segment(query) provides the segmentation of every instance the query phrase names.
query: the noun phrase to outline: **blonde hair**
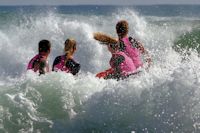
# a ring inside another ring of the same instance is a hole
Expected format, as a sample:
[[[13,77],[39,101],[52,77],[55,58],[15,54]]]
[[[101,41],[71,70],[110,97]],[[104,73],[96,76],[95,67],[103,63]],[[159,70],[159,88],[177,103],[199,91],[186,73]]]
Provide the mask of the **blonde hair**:
[[[74,39],[70,39],[70,38],[66,40],[64,44],[65,44],[64,51],[67,57],[67,61],[71,55],[73,55],[76,49],[76,41]]]

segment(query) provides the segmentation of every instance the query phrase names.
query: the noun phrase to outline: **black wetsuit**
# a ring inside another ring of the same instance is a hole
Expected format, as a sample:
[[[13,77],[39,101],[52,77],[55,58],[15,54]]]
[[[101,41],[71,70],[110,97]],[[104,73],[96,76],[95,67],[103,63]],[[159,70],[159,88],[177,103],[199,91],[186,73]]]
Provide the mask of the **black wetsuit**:
[[[74,75],[75,75],[79,72],[80,68],[80,64],[76,62],[72,59],[68,59],[66,63],[65,64],[65,68],[66,66],[69,70],[71,74],[72,73]],[[55,65],[59,64],[59,62],[60,64],[63,59],[63,56],[59,56],[57,57],[56,57],[53,63],[52,71],[56,71],[54,69]]]

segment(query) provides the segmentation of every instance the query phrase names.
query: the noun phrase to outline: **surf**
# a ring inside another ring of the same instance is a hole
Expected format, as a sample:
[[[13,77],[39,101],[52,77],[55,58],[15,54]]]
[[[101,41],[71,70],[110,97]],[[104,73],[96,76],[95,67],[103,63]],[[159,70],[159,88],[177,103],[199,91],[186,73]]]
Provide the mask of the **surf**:
[[[33,9],[27,14],[21,9],[15,14],[20,14],[18,18],[11,17],[11,21],[7,21],[0,29],[0,73],[0,131],[5,132],[104,132],[198,132],[199,130],[199,106],[200,66],[199,64],[200,60],[198,52],[193,49],[187,59],[183,61],[183,55],[176,51],[173,47],[177,39],[185,33],[198,29],[199,24],[195,22],[199,20],[198,16],[192,17],[179,16],[176,14],[173,16],[159,15],[154,12],[148,15],[131,8],[119,7],[112,10],[108,8],[109,13],[96,13],[94,8],[88,18],[87,9],[80,10],[87,13],[80,14],[76,12],[69,12],[63,7],[63,12],[57,7],[53,8],[41,13],[35,13]],[[130,34],[139,39],[150,52],[153,61],[153,65],[149,70],[136,77],[131,77],[121,81],[99,79],[95,77],[96,73],[109,67],[108,62],[111,56],[103,46],[99,45],[93,38],[93,32],[103,32],[116,37],[114,24],[120,19],[126,19],[130,25]],[[56,73],[52,72],[41,76],[31,72],[26,72],[26,67],[29,59],[37,53],[37,45],[40,39],[49,39],[52,43],[52,52],[49,59],[51,64],[56,56],[62,54],[63,44],[67,37],[74,37],[77,41],[77,53],[75,57],[82,67],[80,74],[76,76],[60,72]],[[4,17],[0,17],[5,21]]]

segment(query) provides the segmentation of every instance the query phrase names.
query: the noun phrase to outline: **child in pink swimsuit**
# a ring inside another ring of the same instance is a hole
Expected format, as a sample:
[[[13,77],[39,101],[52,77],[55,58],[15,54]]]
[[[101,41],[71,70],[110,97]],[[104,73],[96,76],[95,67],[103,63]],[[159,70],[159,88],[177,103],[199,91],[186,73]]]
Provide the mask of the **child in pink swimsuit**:
[[[71,74],[75,75],[79,72],[80,68],[80,64],[78,64],[78,63],[74,61],[73,56],[74,52],[75,54],[76,48],[76,41],[72,39],[67,39],[65,42],[65,46],[64,50],[65,54],[60,56],[56,57],[53,64],[52,71],[64,71],[68,73],[73,73]]]
[[[132,73],[134,73],[136,70],[136,68],[131,58],[127,56],[124,52],[120,51],[119,50],[118,44],[109,44],[108,46],[108,50],[111,52],[112,56],[110,60],[110,64],[111,68],[103,72],[97,74],[96,77],[107,79],[111,79],[109,78],[116,79],[120,79],[125,77]]]
[[[33,70],[35,72],[39,72],[40,76],[42,74],[46,74],[44,73],[49,72],[49,65],[47,59],[49,54],[51,50],[51,43],[47,40],[41,40],[38,45],[38,49],[39,53],[32,58],[29,62],[27,68],[27,70]]]
[[[118,35],[119,43],[120,47],[120,51],[122,51],[128,56],[131,58],[136,68],[142,67],[143,65],[142,61],[140,56],[142,56],[139,54],[145,54],[147,55],[146,62],[148,62],[148,67],[150,66],[151,60],[151,59],[148,53],[144,48],[142,44],[135,39],[131,37],[128,37],[128,32],[129,28],[128,26],[128,22],[124,20],[120,21],[116,24],[116,31]]]

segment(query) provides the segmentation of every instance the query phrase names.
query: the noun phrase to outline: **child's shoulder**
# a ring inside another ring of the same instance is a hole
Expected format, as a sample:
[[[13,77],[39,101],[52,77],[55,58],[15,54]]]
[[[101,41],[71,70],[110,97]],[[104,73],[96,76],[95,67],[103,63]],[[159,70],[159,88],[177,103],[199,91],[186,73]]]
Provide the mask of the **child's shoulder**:
[[[54,59],[53,66],[60,63],[62,61],[63,55],[59,55],[61,56],[58,56]]]
[[[64,58],[64,55],[60,55],[56,57],[55,60],[62,60],[60,59]]]
[[[139,48],[140,44],[139,46],[139,41],[135,38],[134,38],[131,36],[128,37],[130,44],[131,42],[132,47],[135,48]]]

